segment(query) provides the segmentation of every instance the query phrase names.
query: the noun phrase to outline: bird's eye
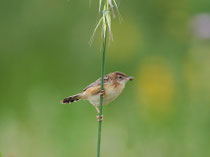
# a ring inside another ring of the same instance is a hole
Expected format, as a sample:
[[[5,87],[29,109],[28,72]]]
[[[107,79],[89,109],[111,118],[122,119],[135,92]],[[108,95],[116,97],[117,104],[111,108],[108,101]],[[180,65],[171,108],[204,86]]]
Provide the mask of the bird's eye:
[[[121,80],[124,78],[121,76],[117,77]]]

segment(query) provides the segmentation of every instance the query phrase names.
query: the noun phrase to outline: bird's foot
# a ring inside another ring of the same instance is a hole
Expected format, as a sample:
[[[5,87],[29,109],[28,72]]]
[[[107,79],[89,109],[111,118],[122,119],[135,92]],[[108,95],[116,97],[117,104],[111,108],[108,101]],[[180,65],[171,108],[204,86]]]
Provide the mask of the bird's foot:
[[[99,116],[100,115],[96,116],[98,122],[99,121],[103,121],[103,115]]]
[[[103,90],[99,93],[100,97],[102,95],[104,98],[105,94],[105,90]]]

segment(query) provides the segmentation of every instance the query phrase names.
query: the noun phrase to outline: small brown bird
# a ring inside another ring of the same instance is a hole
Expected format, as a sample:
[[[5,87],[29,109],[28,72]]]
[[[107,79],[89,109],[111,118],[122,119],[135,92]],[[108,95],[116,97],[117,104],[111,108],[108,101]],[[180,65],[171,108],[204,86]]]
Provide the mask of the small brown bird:
[[[104,81],[103,100],[103,105],[111,102],[117,98],[120,95],[124,88],[128,80],[133,80],[133,77],[129,77],[125,74],[121,72],[112,72],[104,77]],[[63,104],[67,104],[80,100],[88,100],[96,109],[98,113],[100,113],[100,109],[99,111],[98,106],[100,106],[100,97],[101,93],[100,92],[101,78],[99,78],[99,79],[89,85],[85,88],[84,88],[82,92],[78,94],[65,98],[62,102]]]

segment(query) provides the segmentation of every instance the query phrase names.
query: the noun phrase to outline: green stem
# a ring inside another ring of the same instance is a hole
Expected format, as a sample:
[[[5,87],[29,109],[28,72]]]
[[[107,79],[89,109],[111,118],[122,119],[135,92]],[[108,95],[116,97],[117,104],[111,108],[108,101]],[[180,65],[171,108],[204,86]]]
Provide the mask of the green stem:
[[[102,93],[104,92],[102,92],[104,88],[104,78],[105,60],[106,44],[107,32],[107,28],[106,26],[105,35],[103,38],[102,56],[101,72],[101,89],[100,93],[101,91],[100,100],[100,108],[99,119],[100,119],[102,115],[103,103],[103,97]],[[98,140],[97,153],[97,157],[100,157],[100,153],[101,137],[101,133],[102,121],[99,121],[98,130]]]

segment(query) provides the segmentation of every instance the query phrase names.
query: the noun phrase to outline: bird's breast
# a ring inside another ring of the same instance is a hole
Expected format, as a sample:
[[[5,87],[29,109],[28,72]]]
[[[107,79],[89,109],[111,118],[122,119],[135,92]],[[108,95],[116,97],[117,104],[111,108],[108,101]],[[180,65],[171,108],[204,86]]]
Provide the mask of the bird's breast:
[[[124,85],[122,84],[115,85],[113,84],[106,84],[104,87],[105,94],[103,98],[103,104],[108,104],[117,98],[123,90],[124,89]],[[88,101],[89,100],[91,104],[99,106],[97,105],[100,105],[100,94],[94,94],[96,95],[92,95],[88,97]]]
[[[125,87],[121,84],[117,84],[119,85],[115,86],[111,84],[112,85],[108,85],[104,87],[105,91],[104,101],[103,99],[104,104],[107,104],[111,102],[117,98],[120,94],[124,88]]]

